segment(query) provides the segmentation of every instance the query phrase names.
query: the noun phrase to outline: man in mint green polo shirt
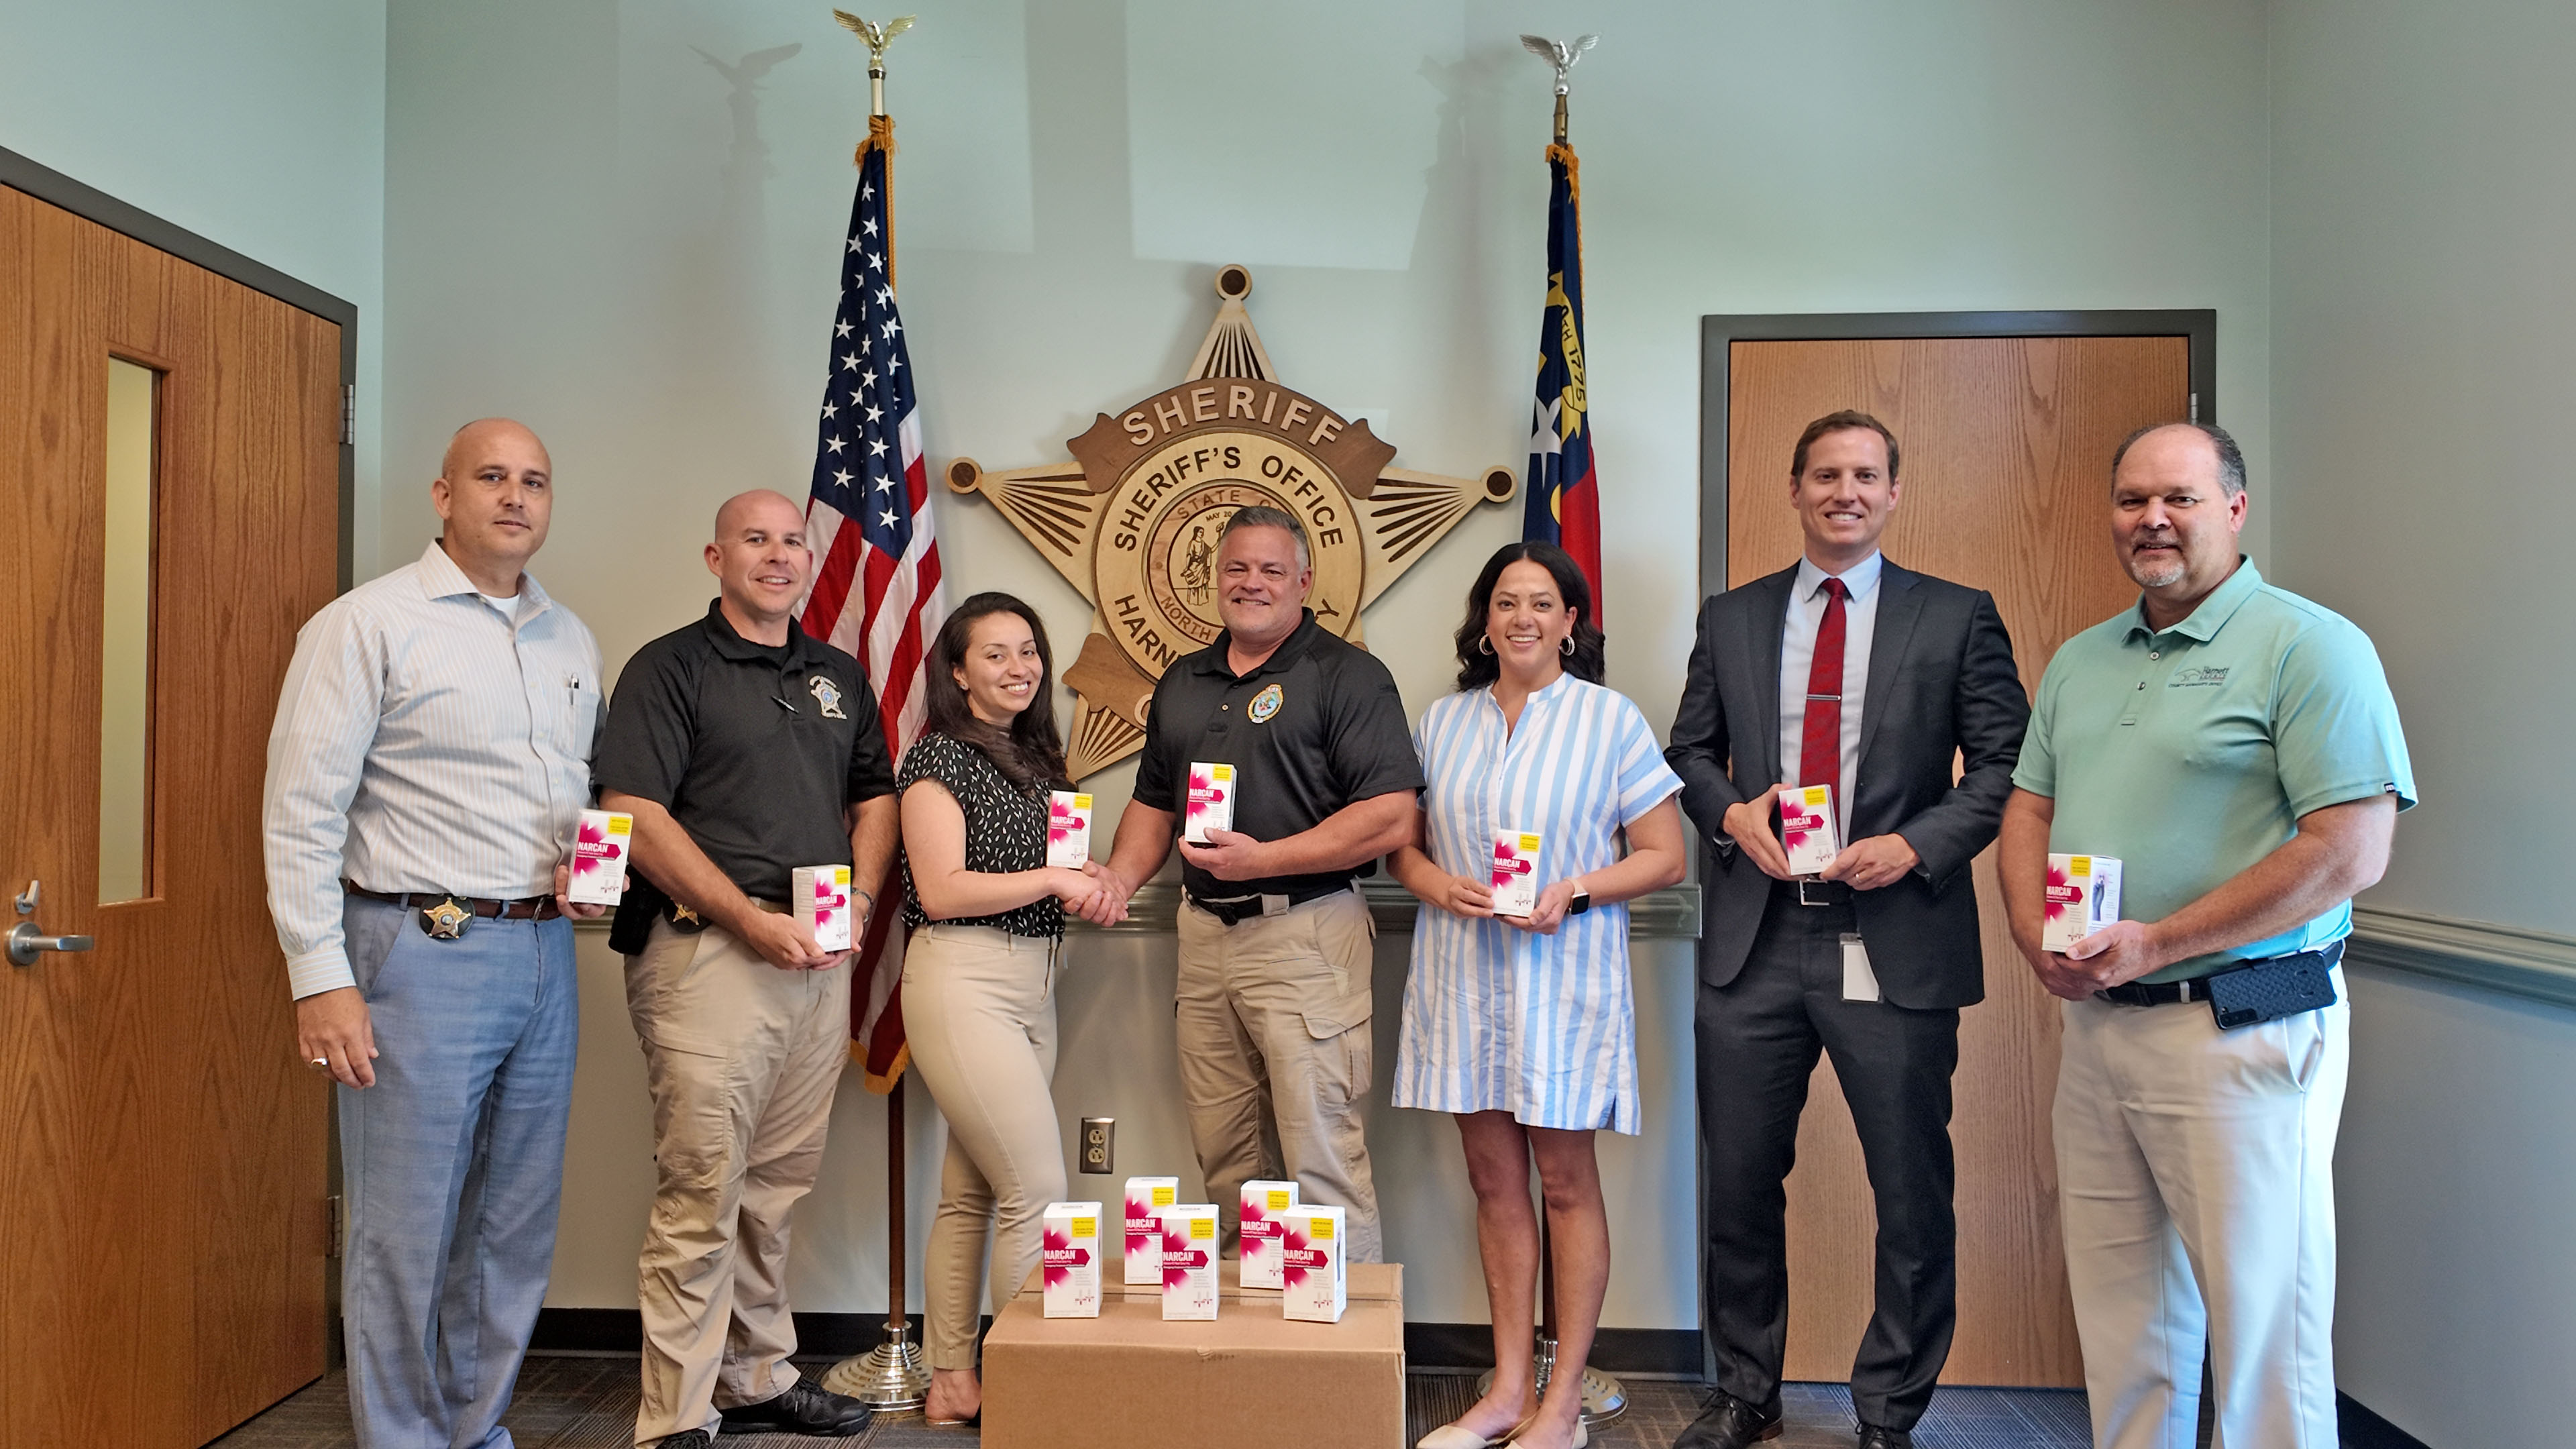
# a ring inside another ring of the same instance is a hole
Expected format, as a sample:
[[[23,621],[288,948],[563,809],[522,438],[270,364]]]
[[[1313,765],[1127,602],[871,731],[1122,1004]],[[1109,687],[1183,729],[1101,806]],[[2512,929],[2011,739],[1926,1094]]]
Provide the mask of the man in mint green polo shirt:
[[[2204,1341],[2214,1384],[2217,1443],[2331,1449],[2338,1442],[2331,1351],[2335,1250],[2331,1163],[2347,1077],[2350,1023],[2338,964],[2354,895],[2383,874],[2398,812],[2415,803],[2410,763],[2382,666],[2367,636],[2331,610],[2267,584],[2236,546],[2248,508],[2241,453],[2221,428],[2189,422],[2140,430],[2113,455],[2112,543],[2142,593],[2138,607],[2073,637],[2051,660],[2040,687],[2003,820],[1999,865],[2013,937],[2045,987],[2066,1001],[2054,1131],[2069,1274],[2098,1449],[2157,1449],[2194,1442]],[[2057,954],[2040,948],[2050,853],[2107,856],[2123,862],[2120,920]]]

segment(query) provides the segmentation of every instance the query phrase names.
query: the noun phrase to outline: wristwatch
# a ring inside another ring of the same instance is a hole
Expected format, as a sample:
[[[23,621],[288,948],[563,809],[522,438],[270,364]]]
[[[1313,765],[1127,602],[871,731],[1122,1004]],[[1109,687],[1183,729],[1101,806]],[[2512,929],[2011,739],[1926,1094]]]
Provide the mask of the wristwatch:
[[[1566,912],[1567,916],[1582,915],[1591,908],[1591,896],[1588,890],[1578,883],[1574,888]]]

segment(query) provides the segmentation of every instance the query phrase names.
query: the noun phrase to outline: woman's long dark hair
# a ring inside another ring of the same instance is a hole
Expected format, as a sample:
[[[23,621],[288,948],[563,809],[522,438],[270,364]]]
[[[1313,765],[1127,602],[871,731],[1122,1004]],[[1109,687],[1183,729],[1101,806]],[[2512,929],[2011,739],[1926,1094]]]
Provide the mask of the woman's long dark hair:
[[[1062,744],[1054,716],[1052,655],[1046,629],[1032,607],[1008,593],[984,592],[971,596],[950,613],[931,645],[926,673],[926,727],[981,749],[1014,787],[1023,790],[1069,787]],[[965,657],[974,624],[1003,611],[1015,614],[1029,625],[1043,670],[1030,702],[1006,730],[975,715],[954,676]]]
[[[1468,592],[1466,616],[1454,637],[1461,666],[1456,682],[1461,691],[1492,685],[1499,677],[1499,659],[1483,647],[1492,597],[1502,572],[1513,562],[1527,561],[1539,564],[1552,575],[1562,603],[1575,617],[1571,635],[1572,653],[1562,661],[1566,672],[1595,685],[1605,681],[1606,637],[1596,624],[1590,587],[1575,560],[1559,546],[1542,541],[1524,541],[1503,546],[1489,559]]]

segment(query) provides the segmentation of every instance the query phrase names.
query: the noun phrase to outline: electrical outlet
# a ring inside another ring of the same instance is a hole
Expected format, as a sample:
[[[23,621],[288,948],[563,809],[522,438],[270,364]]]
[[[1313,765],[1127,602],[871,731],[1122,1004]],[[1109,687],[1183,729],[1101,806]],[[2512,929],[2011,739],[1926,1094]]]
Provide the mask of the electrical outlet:
[[[1086,1117],[1081,1119],[1079,1150],[1080,1172],[1086,1174],[1111,1174],[1114,1170],[1114,1139],[1115,1119],[1110,1117]]]

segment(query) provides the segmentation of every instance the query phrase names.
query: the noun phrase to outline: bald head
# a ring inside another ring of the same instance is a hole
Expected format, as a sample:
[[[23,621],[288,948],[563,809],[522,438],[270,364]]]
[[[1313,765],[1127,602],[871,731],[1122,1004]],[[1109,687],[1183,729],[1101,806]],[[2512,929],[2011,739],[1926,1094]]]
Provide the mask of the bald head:
[[[753,642],[775,646],[787,641],[787,621],[802,600],[811,571],[812,554],[806,540],[804,514],[793,501],[776,491],[759,488],[726,499],[717,512],[713,538],[704,551],[707,566],[720,582],[721,608],[737,634]]]
[[[441,546],[482,592],[497,597],[515,597],[526,562],[542,546],[551,518],[551,461],[534,432],[510,419],[489,418],[468,423],[453,435],[431,490],[433,503],[443,522]]]
[[[739,533],[749,523],[757,521],[767,524],[772,531],[801,531],[803,513],[788,497],[774,490],[756,489],[734,495],[721,505],[715,517],[713,541],[720,546],[732,535]]]

